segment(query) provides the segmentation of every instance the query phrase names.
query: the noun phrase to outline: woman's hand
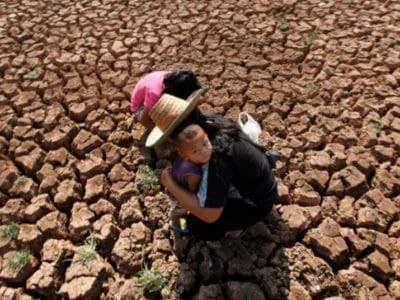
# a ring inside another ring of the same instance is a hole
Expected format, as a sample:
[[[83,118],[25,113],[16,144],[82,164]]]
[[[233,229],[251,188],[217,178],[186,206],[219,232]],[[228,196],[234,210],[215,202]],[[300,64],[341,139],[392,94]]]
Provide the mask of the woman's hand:
[[[173,180],[171,172],[172,168],[170,167],[166,167],[162,172],[160,178],[160,180],[164,187],[166,187],[168,189],[174,181],[174,178]]]
[[[191,192],[188,190],[178,185],[174,180],[171,173],[171,167],[167,167],[161,172],[160,181],[168,190],[171,193],[182,208],[196,216],[198,218],[208,223],[212,223],[219,219],[223,211],[224,207],[216,208],[201,207],[196,193]]]
[[[150,130],[154,128],[155,125],[151,118],[150,119],[149,113],[149,109],[147,108],[145,108],[141,114],[139,118],[139,120],[141,123],[145,128]]]

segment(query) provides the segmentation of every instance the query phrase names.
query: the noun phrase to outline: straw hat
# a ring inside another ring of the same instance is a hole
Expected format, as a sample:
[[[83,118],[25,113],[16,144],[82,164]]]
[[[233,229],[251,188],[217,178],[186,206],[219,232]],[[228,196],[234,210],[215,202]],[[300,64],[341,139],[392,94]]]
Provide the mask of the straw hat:
[[[203,93],[203,89],[198,89],[189,96],[187,100],[184,100],[168,94],[163,94],[153,108],[149,111],[149,115],[155,124],[154,129],[150,133],[146,140],[145,147],[153,147],[158,145],[163,142],[168,135],[193,111],[199,102],[200,98],[199,96]]]

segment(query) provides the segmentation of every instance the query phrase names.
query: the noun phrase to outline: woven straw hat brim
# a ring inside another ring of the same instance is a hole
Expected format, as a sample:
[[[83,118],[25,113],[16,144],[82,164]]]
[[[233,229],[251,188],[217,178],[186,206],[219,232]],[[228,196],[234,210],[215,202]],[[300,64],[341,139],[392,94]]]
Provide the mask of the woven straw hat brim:
[[[198,89],[190,95],[186,101],[188,105],[185,108],[177,118],[169,125],[167,129],[163,131],[157,126],[155,126],[148,136],[146,140],[145,147],[154,147],[160,144],[165,141],[165,140],[182,121],[195,109],[200,100],[200,96],[205,91],[202,89]]]

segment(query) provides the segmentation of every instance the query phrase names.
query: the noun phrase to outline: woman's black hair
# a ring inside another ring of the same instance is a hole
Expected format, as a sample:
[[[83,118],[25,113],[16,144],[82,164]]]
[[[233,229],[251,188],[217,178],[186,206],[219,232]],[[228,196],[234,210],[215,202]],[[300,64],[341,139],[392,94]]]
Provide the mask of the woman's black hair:
[[[167,74],[164,78],[164,88],[163,92],[183,99],[187,99],[194,91],[201,88],[201,86],[197,79],[195,74],[190,70],[177,70]]]
[[[267,150],[262,146],[253,142],[241,129],[238,124],[227,119],[221,115],[210,113],[202,113],[200,110],[196,109],[172,132],[171,136],[174,140],[183,129],[192,124],[197,124],[203,129],[208,136],[213,146],[213,151],[220,153],[230,153],[233,142],[241,139],[250,143],[263,152]]]

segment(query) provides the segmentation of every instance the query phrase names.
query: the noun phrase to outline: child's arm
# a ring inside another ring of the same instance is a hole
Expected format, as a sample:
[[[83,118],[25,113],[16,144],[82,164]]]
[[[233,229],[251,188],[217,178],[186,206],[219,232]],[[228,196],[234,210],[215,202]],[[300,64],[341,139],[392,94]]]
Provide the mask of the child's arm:
[[[189,191],[193,193],[197,193],[198,191],[201,179],[201,176],[195,175],[188,175],[184,177],[185,182],[188,187]]]

